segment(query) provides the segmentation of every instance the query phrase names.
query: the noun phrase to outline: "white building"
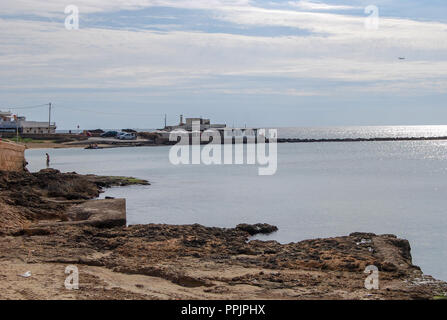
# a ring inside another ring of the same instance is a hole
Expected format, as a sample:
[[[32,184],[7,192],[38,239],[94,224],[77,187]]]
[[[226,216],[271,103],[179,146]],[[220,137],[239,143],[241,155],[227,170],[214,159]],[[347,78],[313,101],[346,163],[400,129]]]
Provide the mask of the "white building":
[[[43,122],[35,121],[27,121],[25,117],[18,117],[14,115],[10,112],[4,112],[0,111],[0,132],[14,132],[18,131],[24,134],[49,134],[55,133],[56,129],[56,124],[54,123]]]
[[[173,126],[168,126],[164,129],[168,130],[183,129],[187,131],[192,131],[193,123],[197,123],[200,124],[200,131],[203,131],[209,129],[222,129],[226,128],[226,124],[212,124],[210,120],[211,119],[195,118],[186,118],[186,123],[183,122],[183,117],[181,114],[180,118],[180,122],[179,125]]]
[[[16,132],[18,128],[18,123],[15,121],[11,112],[4,112],[0,111],[0,132]]]
[[[55,133],[56,129],[56,125],[55,123],[51,123],[49,128],[48,123],[48,122],[29,121],[23,120],[19,120],[19,125],[21,129],[21,133],[26,134],[51,134]]]

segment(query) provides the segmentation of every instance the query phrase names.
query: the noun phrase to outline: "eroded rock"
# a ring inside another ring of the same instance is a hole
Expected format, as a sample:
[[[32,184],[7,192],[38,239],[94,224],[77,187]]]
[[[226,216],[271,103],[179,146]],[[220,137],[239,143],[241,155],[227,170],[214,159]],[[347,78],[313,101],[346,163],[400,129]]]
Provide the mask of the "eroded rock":
[[[278,231],[278,227],[264,223],[259,223],[257,224],[241,224],[237,225],[236,229],[237,229],[247,232],[252,236],[258,234],[269,234]]]

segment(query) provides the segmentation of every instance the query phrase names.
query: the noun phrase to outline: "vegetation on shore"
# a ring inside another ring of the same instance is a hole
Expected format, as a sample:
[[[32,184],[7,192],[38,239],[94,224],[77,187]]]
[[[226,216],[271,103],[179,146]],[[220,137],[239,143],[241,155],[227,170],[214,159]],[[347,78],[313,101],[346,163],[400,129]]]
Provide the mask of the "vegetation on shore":
[[[149,185],[148,181],[145,180],[132,177],[126,177],[118,176],[116,177],[110,177],[116,179],[119,181],[121,181],[121,185],[125,184],[126,185]]]
[[[88,179],[93,182],[97,184],[99,187],[104,188],[108,188],[114,186],[120,186],[141,185],[150,185],[150,183],[146,180],[136,178],[132,177],[118,176],[103,176],[87,175]]]

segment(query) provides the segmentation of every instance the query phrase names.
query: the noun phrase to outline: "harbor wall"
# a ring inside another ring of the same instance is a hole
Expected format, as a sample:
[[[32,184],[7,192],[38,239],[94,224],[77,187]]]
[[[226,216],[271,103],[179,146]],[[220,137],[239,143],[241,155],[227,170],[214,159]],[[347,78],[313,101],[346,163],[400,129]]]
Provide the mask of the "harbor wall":
[[[37,134],[25,133],[21,133],[19,134],[21,138],[29,138],[35,140],[40,140],[55,141],[59,142],[64,141],[69,141],[78,140],[80,141],[89,139],[88,138],[88,137],[83,135],[77,134],[68,134],[63,133],[49,134]],[[1,137],[9,139],[14,140],[16,139],[17,135],[15,132],[1,132]]]
[[[20,145],[3,141],[0,141],[0,170],[5,171],[24,171],[25,156],[24,155],[25,147]]]

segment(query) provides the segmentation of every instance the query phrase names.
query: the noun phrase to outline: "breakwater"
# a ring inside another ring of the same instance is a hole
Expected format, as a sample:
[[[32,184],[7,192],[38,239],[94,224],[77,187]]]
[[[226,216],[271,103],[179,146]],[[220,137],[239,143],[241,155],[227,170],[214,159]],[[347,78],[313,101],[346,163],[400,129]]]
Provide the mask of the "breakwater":
[[[310,139],[288,138],[278,138],[277,141],[279,143],[307,143],[330,142],[373,142],[378,141],[376,142],[395,141],[419,141],[442,140],[447,140],[447,135],[442,137],[392,137],[370,138],[345,138],[323,139]]]

